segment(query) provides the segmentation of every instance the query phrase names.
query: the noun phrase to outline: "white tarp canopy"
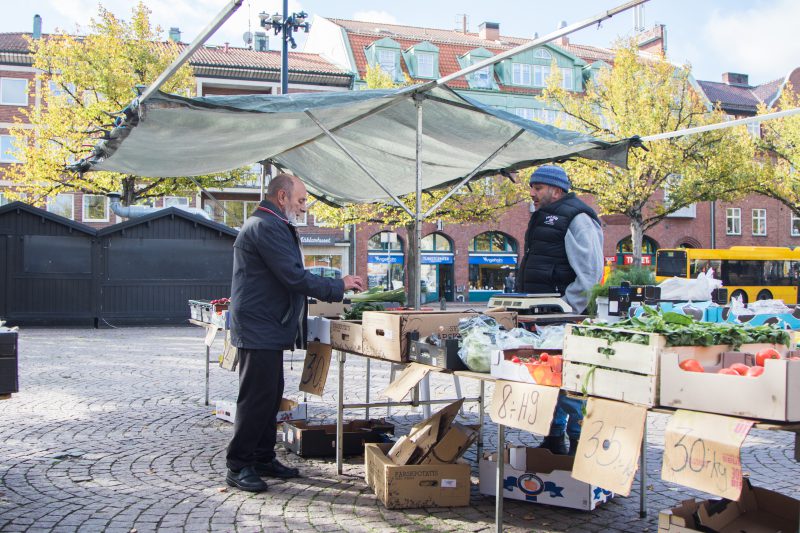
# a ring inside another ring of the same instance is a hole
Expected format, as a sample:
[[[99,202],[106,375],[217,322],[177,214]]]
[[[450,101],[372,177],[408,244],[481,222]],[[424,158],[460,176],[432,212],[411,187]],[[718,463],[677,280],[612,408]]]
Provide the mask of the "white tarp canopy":
[[[533,122],[464,97],[444,86],[427,85],[398,89],[276,95],[213,96],[192,98],[156,93],[139,106],[136,101],[110,137],[96,146],[93,156],[79,163],[79,170],[113,171],[147,177],[192,176],[221,172],[263,161],[271,161],[294,172],[304,180],[312,193],[339,204],[373,202],[416,191],[417,104],[422,105],[421,152],[421,189],[431,189],[454,183],[471,173],[508,141],[515,139],[495,156],[475,177],[575,157],[604,160],[625,167],[629,146],[639,140],[634,138],[608,143],[583,134]],[[330,137],[334,135],[351,154],[382,183],[384,189],[371,179]],[[314,119],[332,133],[327,135]]]

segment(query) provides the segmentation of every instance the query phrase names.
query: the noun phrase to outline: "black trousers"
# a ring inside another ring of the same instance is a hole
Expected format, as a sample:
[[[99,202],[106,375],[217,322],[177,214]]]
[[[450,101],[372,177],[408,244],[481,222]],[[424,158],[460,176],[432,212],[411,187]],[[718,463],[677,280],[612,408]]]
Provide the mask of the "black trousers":
[[[276,418],[284,390],[283,350],[253,350],[238,348],[239,377],[239,392],[234,427],[234,435],[227,449],[226,462],[228,468],[235,471],[258,462],[271,462],[275,457],[275,451],[277,424]]]

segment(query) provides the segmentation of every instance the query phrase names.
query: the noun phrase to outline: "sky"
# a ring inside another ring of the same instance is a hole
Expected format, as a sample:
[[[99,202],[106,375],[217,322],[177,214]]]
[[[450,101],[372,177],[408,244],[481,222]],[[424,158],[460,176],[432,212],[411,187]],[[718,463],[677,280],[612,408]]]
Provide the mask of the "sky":
[[[723,71],[748,74],[753,85],[781,78],[800,64],[800,41],[797,37],[797,22],[800,18],[800,2],[792,0],[652,0],[645,4],[645,27],[649,28],[656,24],[665,24],[667,29],[667,56],[674,63],[690,63],[696,79],[720,81]],[[467,14],[469,31],[477,31],[479,23],[487,21],[499,23],[501,36],[532,37],[536,33],[543,35],[555,30],[562,20],[570,24],[588,19],[599,13],[622,4],[625,0],[570,0],[559,2],[492,0],[407,0],[401,1],[367,0],[289,0],[289,12],[306,11],[310,17],[319,16],[437,28],[460,28],[459,15]],[[73,32],[78,28],[86,28],[100,3],[121,18],[128,19],[133,1],[129,0],[0,0],[0,32],[31,32],[33,15],[40,14],[43,19],[43,32],[48,33],[61,29]],[[190,42],[228,2],[228,0],[143,0],[152,12],[152,21],[165,31],[174,26],[181,28],[183,41]],[[282,11],[282,0],[244,0],[242,6],[207,43],[243,46],[243,33],[260,31],[258,13]],[[596,27],[586,28],[568,36],[572,42],[605,47],[611,46],[617,38],[632,35],[633,14],[629,11],[620,14]],[[270,48],[278,49],[281,41],[270,32]],[[304,39],[299,33],[297,51],[302,51]]]

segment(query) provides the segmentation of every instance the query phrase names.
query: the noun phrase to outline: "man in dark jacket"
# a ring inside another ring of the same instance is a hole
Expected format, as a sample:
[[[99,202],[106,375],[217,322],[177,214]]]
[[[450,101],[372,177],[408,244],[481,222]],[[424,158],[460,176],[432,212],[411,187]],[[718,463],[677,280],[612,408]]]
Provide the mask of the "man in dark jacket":
[[[266,198],[246,221],[235,241],[230,311],[231,321],[231,341],[236,346],[239,364],[239,390],[233,437],[227,449],[227,484],[251,492],[263,492],[268,488],[261,476],[288,478],[298,476],[298,470],[281,464],[275,457],[277,423],[276,418],[284,388],[283,367],[283,350],[302,345],[301,320],[305,319],[306,296],[310,296],[323,301],[341,301],[346,290],[363,288],[362,278],[348,275],[341,279],[325,278],[306,272],[298,235],[293,223],[306,212],[307,188],[297,177],[287,174],[278,174],[269,184]]]
[[[535,170],[530,179],[531,196],[535,209],[531,216],[526,233],[524,255],[520,265],[517,286],[521,293],[558,293],[572,308],[573,312],[581,313],[585,310],[588,300],[588,292],[602,278],[603,264],[603,234],[599,219],[593,210],[569,191],[571,184],[564,170],[555,165],[543,165]],[[561,392],[549,434],[542,445],[555,453],[574,455],[580,435],[582,415],[582,401],[568,398]],[[569,437],[569,449],[564,441],[565,432]]]

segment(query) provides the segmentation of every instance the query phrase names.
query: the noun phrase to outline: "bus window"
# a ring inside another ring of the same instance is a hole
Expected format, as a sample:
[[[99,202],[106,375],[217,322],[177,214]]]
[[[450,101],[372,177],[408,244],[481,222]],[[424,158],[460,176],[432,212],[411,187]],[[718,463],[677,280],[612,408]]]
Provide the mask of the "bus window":
[[[786,261],[764,261],[764,285],[783,286],[790,286],[796,284],[792,277],[792,262]]]
[[[656,276],[672,277],[674,276],[684,278],[687,276],[686,264],[686,252],[682,250],[659,250],[657,253]]]
[[[757,286],[762,284],[761,280],[763,276],[763,261],[749,260],[726,260],[727,281],[732,286]]]
[[[722,260],[696,259],[692,259],[690,262],[690,278],[697,278],[701,272],[706,273],[710,270],[713,270],[713,277],[716,279],[721,279]]]

